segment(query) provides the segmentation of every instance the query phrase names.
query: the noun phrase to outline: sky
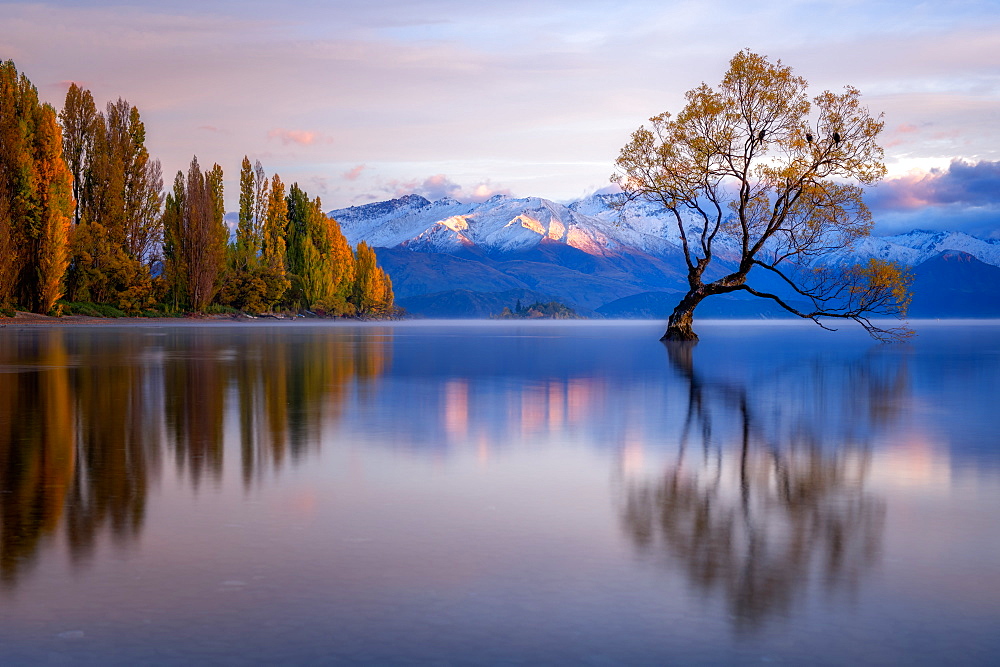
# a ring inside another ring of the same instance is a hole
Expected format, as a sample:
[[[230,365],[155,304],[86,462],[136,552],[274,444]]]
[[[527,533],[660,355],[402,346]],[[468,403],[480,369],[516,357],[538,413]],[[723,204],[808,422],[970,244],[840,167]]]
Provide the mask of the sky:
[[[963,231],[1000,239],[1000,0],[915,2],[758,0],[754,1],[592,0],[409,0],[201,1],[100,3],[84,0],[0,2],[0,59],[12,59],[48,102],[61,109],[70,81],[90,89],[99,105],[122,97],[141,111],[151,155],[161,160],[167,184],[196,155],[204,168],[218,162],[226,173],[227,207],[236,208],[240,164],[244,155],[322,199],[326,210],[382,200],[408,193],[478,202],[496,193],[571,201],[608,187],[615,159],[632,132],[654,114],[682,109],[684,92],[703,82],[717,84],[734,54],[745,47],[791,66],[817,93],[855,85],[872,113],[884,112],[887,179],[868,195],[879,234],[919,228]]]

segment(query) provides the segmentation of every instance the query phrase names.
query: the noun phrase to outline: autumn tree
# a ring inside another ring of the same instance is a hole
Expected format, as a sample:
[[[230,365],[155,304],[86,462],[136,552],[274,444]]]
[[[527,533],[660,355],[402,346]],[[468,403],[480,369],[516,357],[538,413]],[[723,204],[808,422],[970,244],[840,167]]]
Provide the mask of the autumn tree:
[[[264,309],[270,309],[280,302],[290,287],[290,281],[286,274],[286,240],[288,221],[288,211],[284,185],[278,174],[274,174],[270,183],[261,236],[261,254],[262,276],[267,288],[263,298]]]
[[[68,239],[73,210],[72,177],[63,157],[61,129],[52,105],[39,103],[37,90],[23,74],[19,75],[13,61],[0,62],[0,305],[22,307],[41,313],[52,311],[63,292],[63,278],[68,262]]]
[[[883,329],[868,318],[881,315],[903,316],[908,305],[910,277],[902,267],[876,259],[855,267],[821,260],[835,251],[847,249],[871,232],[872,216],[862,200],[862,186],[871,186],[884,177],[883,152],[876,140],[883,127],[881,116],[873,117],[862,104],[859,90],[847,86],[843,93],[824,92],[809,101],[806,80],[793,74],[792,69],[747,50],[736,53],[718,89],[704,84],[686,93],[687,104],[676,117],[666,112],[650,119],[652,128],[640,127],[621,151],[613,180],[622,188],[625,200],[644,200],[660,205],[670,214],[679,232],[689,288],[671,314],[663,340],[677,341],[698,340],[692,326],[694,310],[708,296],[743,292],[773,301],[788,312],[824,326],[822,318],[852,319],[877,339],[894,339],[909,333],[905,328]]]
[[[94,100],[90,91],[82,88],[75,83],[71,83],[66,96],[64,106],[60,116],[63,126],[63,140],[64,157],[73,176],[73,194],[75,202],[74,213],[74,224],[80,224],[81,203],[83,196],[82,188],[87,179],[87,170],[93,157],[94,145],[98,116]]]
[[[377,260],[374,250],[362,240],[358,245],[355,252],[355,278],[353,286],[351,300],[358,313],[365,315],[383,315],[391,312],[394,304],[394,298],[391,281],[388,275],[382,268],[377,266]]]
[[[312,200],[297,184],[293,184],[287,198],[288,221],[287,250],[287,268],[292,277],[293,298],[299,306],[339,315],[353,313],[353,307],[348,300],[351,293],[354,276],[354,259],[351,250],[336,221],[326,216],[322,209],[321,201],[318,197]]]
[[[197,157],[193,157],[187,175],[179,171],[175,177],[173,191],[167,195],[163,216],[164,236],[165,277],[175,309],[187,305],[197,311],[204,311],[212,301],[223,280],[225,265],[228,230],[224,222],[223,175],[221,167],[216,164],[209,172],[202,173]]]
[[[77,199],[73,265],[70,277],[72,298],[112,303],[133,313],[150,303],[152,286],[150,266],[161,243],[162,174],[159,161],[151,159],[145,145],[145,128],[137,108],[120,98],[115,103],[108,103],[103,113],[97,112],[91,93],[71,83],[61,116],[68,133],[66,149]]]

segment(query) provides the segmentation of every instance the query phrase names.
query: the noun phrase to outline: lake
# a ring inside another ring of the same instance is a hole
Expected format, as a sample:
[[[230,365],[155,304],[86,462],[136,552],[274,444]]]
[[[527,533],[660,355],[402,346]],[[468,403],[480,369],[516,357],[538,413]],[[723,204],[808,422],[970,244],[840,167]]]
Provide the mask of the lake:
[[[47,327],[7,325],[0,338],[0,664],[73,664],[581,663],[588,664],[996,664],[1000,651],[1000,419],[1000,324],[992,322],[913,323],[919,335],[906,344],[879,345],[851,326],[833,334],[803,322],[702,322],[698,346],[664,346],[661,322],[413,322],[357,324],[314,322]]]

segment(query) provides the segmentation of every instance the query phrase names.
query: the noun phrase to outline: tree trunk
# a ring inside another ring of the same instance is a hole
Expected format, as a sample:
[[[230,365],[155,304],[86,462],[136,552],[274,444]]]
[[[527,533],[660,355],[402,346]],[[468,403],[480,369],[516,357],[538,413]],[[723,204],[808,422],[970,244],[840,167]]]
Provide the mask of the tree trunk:
[[[688,293],[677,306],[669,317],[666,331],[660,340],[667,341],[689,342],[699,340],[692,327],[693,313],[696,307],[704,297],[704,295]]]

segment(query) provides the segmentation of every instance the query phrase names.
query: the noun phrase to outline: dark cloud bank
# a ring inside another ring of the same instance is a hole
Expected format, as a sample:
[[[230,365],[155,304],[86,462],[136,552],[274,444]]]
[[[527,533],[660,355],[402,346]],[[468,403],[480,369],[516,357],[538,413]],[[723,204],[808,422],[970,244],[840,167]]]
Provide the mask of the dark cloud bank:
[[[933,169],[929,172],[888,179],[867,193],[866,200],[873,212],[876,223],[875,234],[886,235],[908,231],[915,228],[948,231],[961,231],[985,238],[1000,238],[1000,161],[982,161],[974,163],[956,160],[946,169]]]

